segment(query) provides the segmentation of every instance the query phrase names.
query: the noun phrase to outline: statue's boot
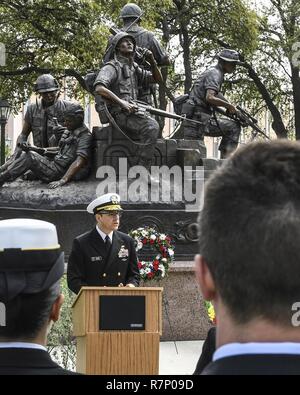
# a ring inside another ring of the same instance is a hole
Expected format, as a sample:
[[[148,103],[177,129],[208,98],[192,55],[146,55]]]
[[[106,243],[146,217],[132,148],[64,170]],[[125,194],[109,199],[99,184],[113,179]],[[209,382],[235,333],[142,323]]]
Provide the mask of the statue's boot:
[[[0,168],[0,173],[1,173],[7,170],[7,169],[11,163],[11,161],[8,161],[4,163]]]
[[[11,176],[10,172],[8,171],[4,171],[0,173],[0,187],[2,187],[2,186],[5,182],[10,180]]]

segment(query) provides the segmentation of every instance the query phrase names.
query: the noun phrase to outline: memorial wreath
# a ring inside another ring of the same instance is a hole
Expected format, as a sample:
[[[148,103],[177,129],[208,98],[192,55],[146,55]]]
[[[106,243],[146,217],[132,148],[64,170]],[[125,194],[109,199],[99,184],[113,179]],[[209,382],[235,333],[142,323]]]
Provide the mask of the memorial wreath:
[[[144,246],[150,246],[154,248],[155,252],[155,256],[150,261],[138,260],[138,266],[140,274],[142,280],[146,281],[156,279],[154,280],[159,280],[165,277],[169,269],[169,265],[174,261],[174,247],[172,244],[172,239],[168,235],[159,233],[155,229],[148,227],[150,228],[139,228],[130,232],[129,234],[136,242],[136,249],[137,251],[141,250]]]

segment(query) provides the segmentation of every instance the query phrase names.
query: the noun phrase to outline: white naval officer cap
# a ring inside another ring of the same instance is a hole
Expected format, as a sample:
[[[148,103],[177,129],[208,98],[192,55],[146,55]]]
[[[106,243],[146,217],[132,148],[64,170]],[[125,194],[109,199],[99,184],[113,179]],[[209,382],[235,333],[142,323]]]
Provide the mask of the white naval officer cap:
[[[108,193],[97,198],[90,203],[87,208],[87,212],[94,215],[102,212],[103,211],[121,211],[123,210],[120,204],[120,197],[118,194],[114,193]]]
[[[56,227],[51,223],[39,220],[29,219],[10,219],[0,221],[0,301],[8,301],[20,294],[31,294],[41,292],[49,288],[61,278],[64,272],[64,255],[58,242]]]

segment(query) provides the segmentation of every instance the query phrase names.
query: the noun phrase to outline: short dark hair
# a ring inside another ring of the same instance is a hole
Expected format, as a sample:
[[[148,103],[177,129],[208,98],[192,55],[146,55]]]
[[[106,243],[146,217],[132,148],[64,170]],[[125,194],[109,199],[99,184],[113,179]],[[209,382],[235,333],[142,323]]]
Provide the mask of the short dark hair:
[[[0,327],[0,340],[3,341],[12,340],[33,339],[37,336],[39,332],[49,319],[51,309],[60,292],[60,286],[58,281],[48,289],[39,293],[33,294],[21,294],[9,302],[5,303],[6,322],[4,327]]]
[[[245,323],[255,318],[261,317],[287,326],[291,321],[291,308],[294,303],[300,301],[300,143],[280,140],[270,142],[252,143],[239,150],[218,169],[207,184],[203,212],[199,215],[200,231],[200,252],[205,259],[214,279],[219,293],[233,319],[239,323]]]

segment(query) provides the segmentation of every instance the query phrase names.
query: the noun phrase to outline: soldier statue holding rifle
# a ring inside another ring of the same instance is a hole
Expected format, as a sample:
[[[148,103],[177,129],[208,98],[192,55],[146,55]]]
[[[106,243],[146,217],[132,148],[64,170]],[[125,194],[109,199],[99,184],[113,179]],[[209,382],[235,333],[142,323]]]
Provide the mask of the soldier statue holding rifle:
[[[6,162],[4,166],[0,167],[0,187],[6,182],[14,180],[29,170],[31,170],[37,178],[45,182],[50,183],[49,187],[53,189],[63,185],[74,179],[82,179],[89,175],[91,155],[91,148],[92,136],[88,129],[83,123],[84,117],[84,110],[78,103],[73,103],[67,110],[64,111],[64,122],[66,127],[60,140],[58,147],[50,147],[46,148],[31,146],[26,143],[20,143],[19,147],[21,154],[16,158],[13,157]]]
[[[222,136],[222,140],[219,149],[221,152],[221,158],[226,158],[230,153],[234,151],[238,144],[241,128],[240,123],[232,119],[221,118],[217,119],[213,110],[214,107],[224,107],[230,115],[238,112],[236,107],[227,100],[220,92],[224,79],[225,74],[234,72],[239,61],[239,53],[233,50],[225,49],[220,52],[218,56],[218,64],[201,74],[194,84],[190,93],[188,101],[183,107],[183,112],[189,118],[202,122],[202,127],[186,121],[184,131],[184,138],[192,140],[203,140],[205,136]]]
[[[138,110],[138,106],[132,100],[138,100],[139,86],[147,87],[152,83],[158,83],[162,81],[162,76],[153,55],[151,51],[147,50],[145,54],[147,60],[151,66],[151,72],[140,68],[134,61],[136,43],[134,38],[126,32],[120,32],[113,38],[112,47],[114,58],[104,65],[96,78],[94,86],[96,94],[100,95],[107,103],[108,117],[112,117],[110,120],[114,123],[128,135],[131,136],[138,131],[141,143],[140,149],[138,154],[139,160],[139,164],[150,170],[152,159],[154,152],[156,140],[159,132],[159,126],[157,122],[146,113],[141,114]]]
[[[133,36],[136,42],[136,50],[134,59],[136,63],[138,63],[140,67],[151,72],[151,65],[145,57],[146,51],[147,49],[151,51],[159,67],[170,66],[170,61],[168,56],[163,48],[152,32],[147,30],[140,26],[143,14],[143,12],[137,4],[133,3],[127,3],[122,9],[119,17],[123,22],[123,27],[119,30],[115,28],[111,28],[110,30],[114,35],[121,31],[125,32]],[[139,91],[139,100],[143,101],[151,105],[153,104],[153,99],[156,102],[155,88],[155,84],[149,84],[151,85],[141,87]],[[103,60],[104,64],[113,58],[113,49],[112,42],[114,36],[110,36],[108,46]],[[155,102],[155,107],[158,107],[156,103]]]

